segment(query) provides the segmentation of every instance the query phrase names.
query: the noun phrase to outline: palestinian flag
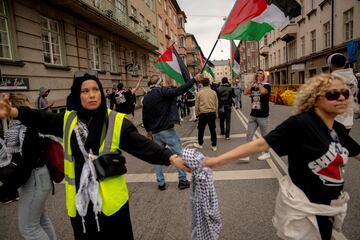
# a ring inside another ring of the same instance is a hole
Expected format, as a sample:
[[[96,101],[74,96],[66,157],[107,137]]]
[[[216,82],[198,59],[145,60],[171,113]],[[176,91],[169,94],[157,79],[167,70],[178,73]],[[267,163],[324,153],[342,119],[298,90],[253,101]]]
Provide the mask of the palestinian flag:
[[[215,75],[213,70],[215,66],[214,65],[209,59],[204,69],[204,71],[208,73],[211,77],[213,82],[215,79]],[[206,60],[204,56],[201,56],[201,60],[202,66],[204,66],[206,62]]]
[[[184,84],[186,82],[190,80],[190,75],[187,68],[183,62],[181,58],[174,47],[172,46],[171,46],[157,59],[155,63],[155,67],[157,68],[172,79],[173,79],[180,84]]]
[[[301,5],[295,0],[237,0],[226,21],[219,35],[219,38],[243,40],[253,40],[260,41],[265,34],[281,26],[285,22],[301,14]]]
[[[231,49],[231,53],[232,69],[232,78],[235,79],[240,72],[240,53],[239,49],[235,44],[233,40],[230,40]]]

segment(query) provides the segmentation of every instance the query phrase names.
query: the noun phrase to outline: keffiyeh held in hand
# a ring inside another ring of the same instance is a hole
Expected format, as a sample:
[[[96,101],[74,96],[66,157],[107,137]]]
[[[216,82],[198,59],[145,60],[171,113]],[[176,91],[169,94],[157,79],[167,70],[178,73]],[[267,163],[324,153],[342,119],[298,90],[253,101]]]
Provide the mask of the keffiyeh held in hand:
[[[192,169],[191,195],[192,211],[192,240],[215,240],[219,238],[221,227],[221,220],[217,197],[213,182],[213,174],[211,169],[206,167],[202,167],[202,162],[204,159],[204,155],[195,149],[184,149],[183,152],[182,157],[187,165]]]

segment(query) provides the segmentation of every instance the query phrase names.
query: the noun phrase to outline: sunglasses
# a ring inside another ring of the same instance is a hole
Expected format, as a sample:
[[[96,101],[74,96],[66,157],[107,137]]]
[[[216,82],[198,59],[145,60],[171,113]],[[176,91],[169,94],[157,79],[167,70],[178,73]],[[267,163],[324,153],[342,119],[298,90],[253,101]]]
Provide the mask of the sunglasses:
[[[98,78],[98,72],[95,70],[87,70],[85,71],[79,71],[75,72],[74,77],[75,78],[83,78],[81,77],[89,76]]]
[[[325,95],[324,95],[327,100],[331,101],[338,100],[342,94],[343,97],[344,96],[345,99],[348,99],[350,95],[350,91],[348,89],[344,89],[339,91],[337,90],[332,90],[325,93]]]

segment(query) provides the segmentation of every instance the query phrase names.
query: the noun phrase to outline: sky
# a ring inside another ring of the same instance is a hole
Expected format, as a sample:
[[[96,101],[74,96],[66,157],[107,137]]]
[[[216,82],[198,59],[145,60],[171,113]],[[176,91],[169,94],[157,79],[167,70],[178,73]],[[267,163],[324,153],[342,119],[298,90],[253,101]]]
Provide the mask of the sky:
[[[228,16],[236,0],[177,0],[180,7],[185,13],[187,17],[187,22],[185,25],[186,32],[194,35],[206,58],[208,57],[220,31],[224,23],[223,18]],[[220,39],[216,46],[216,47],[209,60],[224,60],[230,58],[230,47],[229,40],[224,39]]]

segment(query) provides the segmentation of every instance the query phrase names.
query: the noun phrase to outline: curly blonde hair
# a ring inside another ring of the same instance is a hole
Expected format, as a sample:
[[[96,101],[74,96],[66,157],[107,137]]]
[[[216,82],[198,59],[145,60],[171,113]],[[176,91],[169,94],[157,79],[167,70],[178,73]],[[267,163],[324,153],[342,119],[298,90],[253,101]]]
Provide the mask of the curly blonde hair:
[[[19,93],[10,93],[9,96],[9,100],[11,103],[13,107],[20,107],[24,106],[32,108],[33,107],[30,102],[28,98],[25,94]]]
[[[329,74],[319,74],[309,79],[300,87],[298,92],[297,95],[294,106],[295,108],[295,114],[297,114],[305,112],[310,110],[313,109],[316,101],[319,96],[324,95],[331,85],[332,81],[335,79],[344,82],[343,79],[336,77],[332,76]]]

